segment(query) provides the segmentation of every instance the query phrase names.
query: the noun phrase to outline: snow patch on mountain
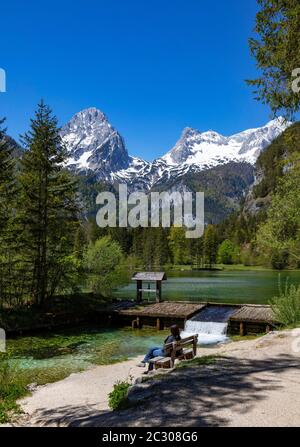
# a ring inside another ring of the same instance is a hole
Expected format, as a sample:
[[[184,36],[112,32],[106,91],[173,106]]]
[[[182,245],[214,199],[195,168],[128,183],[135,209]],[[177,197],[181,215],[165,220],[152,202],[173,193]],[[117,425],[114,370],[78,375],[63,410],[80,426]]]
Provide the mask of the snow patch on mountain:
[[[61,129],[61,135],[67,149],[69,157],[67,164],[71,169],[79,171],[92,171],[98,173],[99,177],[104,179],[110,176],[112,172],[129,168],[130,160],[123,140],[119,133],[112,127],[103,113],[95,108],[89,108],[78,113]]]
[[[79,172],[90,172],[96,175],[97,179],[112,182],[126,182],[134,189],[148,190],[154,186],[162,184],[174,178],[179,179],[190,172],[197,173],[216,166],[233,162],[245,162],[254,165],[260,153],[291,124],[280,117],[271,121],[262,127],[246,130],[228,137],[211,130],[203,132],[192,128],[186,128],[175,146],[162,157],[150,162],[134,157],[129,156],[123,139],[101,111],[95,108],[89,108],[78,113],[62,128],[61,135],[68,151],[69,158],[67,164],[69,168]]]
[[[280,117],[272,121],[260,128],[250,129],[232,136],[226,137],[214,131],[201,132],[195,129],[189,128],[184,129],[182,136],[176,144],[162,159],[166,161],[168,165],[172,166],[185,164],[186,165],[194,165],[201,169],[205,169],[209,168],[232,161],[239,162],[255,163],[260,153],[264,149],[291,124]]]

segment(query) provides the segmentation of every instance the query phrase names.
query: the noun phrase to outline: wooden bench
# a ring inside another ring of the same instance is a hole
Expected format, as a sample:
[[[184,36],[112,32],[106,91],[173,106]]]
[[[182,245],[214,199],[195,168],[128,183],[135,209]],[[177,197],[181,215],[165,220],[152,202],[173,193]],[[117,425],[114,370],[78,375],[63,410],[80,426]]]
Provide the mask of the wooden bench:
[[[173,368],[175,363],[175,359],[184,360],[188,360],[192,359],[196,356],[197,352],[197,348],[198,334],[184,338],[177,342],[173,342],[165,345],[164,347],[168,355],[164,357],[156,357],[150,360],[150,363],[154,364],[155,369],[163,368],[166,369]]]

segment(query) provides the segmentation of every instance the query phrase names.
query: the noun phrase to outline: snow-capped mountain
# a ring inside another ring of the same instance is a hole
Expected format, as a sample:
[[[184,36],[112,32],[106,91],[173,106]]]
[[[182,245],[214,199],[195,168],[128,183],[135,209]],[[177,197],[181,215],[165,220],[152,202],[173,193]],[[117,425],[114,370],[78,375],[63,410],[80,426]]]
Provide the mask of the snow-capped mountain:
[[[253,165],[262,151],[291,124],[282,118],[278,118],[269,122],[263,127],[247,130],[228,137],[222,135],[214,131],[201,132],[191,128],[186,128],[175,146],[162,157],[150,162],[134,157],[129,156],[123,139],[108,121],[104,114],[95,108],[90,108],[77,113],[62,129],[61,134],[69,153],[68,167],[76,171],[94,174],[96,179],[111,182],[127,182],[132,189],[149,190],[154,187],[170,182],[170,179],[180,179],[188,173],[198,173],[222,165],[230,163],[247,163]]]
[[[169,166],[188,165],[194,165],[201,169],[205,169],[232,161],[243,162],[254,164],[262,150],[266,147],[288,127],[291,123],[286,122],[282,117],[271,121],[261,128],[250,129],[232,136],[226,137],[214,131],[201,132],[195,129],[189,128],[184,129],[181,137],[174,147],[162,158]]]
[[[78,113],[62,128],[61,135],[69,154],[68,167],[77,171],[91,171],[96,174],[98,179],[110,179],[112,173],[121,170],[128,170],[128,173],[133,168],[138,168],[144,162],[128,155],[123,139],[120,135],[111,125],[104,114],[95,108],[89,108]]]

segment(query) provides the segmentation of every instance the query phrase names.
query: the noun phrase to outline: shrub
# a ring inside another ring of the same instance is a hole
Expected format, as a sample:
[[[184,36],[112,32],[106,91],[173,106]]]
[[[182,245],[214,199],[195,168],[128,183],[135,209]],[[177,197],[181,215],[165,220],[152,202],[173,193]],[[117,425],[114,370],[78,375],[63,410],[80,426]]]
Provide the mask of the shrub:
[[[219,263],[224,264],[229,264],[227,265],[233,264],[238,257],[238,252],[237,248],[230,240],[226,239],[221,244],[218,249],[218,254],[217,258]]]
[[[115,288],[128,283],[129,274],[120,245],[109,237],[105,236],[89,246],[85,254],[84,261],[84,265],[86,270],[89,274],[88,284],[90,288],[95,294],[107,297],[111,296],[112,290]]]
[[[121,410],[127,408],[129,403],[128,398],[128,392],[129,388],[131,385],[131,381],[119,381],[114,384],[114,385],[113,389],[109,395],[109,408],[113,410],[114,411]]]
[[[300,324],[300,286],[290,285],[287,282],[283,291],[280,286],[280,291],[279,296],[275,297],[271,300],[271,305],[276,318],[279,322],[285,326],[296,326]]]
[[[0,423],[4,423],[9,421],[11,417],[15,414],[20,413],[20,407],[16,404],[16,400],[27,394],[26,385],[19,377],[16,367],[12,365],[8,358],[6,354],[0,354]]]
[[[289,262],[289,252],[286,250],[276,250],[272,253],[271,258],[271,264],[274,269],[281,270],[287,267]]]

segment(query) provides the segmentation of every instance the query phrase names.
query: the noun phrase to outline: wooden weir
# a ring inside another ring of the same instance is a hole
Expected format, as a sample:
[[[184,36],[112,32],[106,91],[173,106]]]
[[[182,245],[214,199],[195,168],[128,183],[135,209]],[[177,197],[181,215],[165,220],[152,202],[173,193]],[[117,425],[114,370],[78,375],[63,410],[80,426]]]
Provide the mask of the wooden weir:
[[[261,333],[268,332],[277,325],[271,307],[267,305],[253,305],[249,304],[243,305],[218,303],[198,302],[200,303],[182,301],[178,302],[172,301],[165,301],[163,302],[151,304],[147,303],[142,303],[125,308],[120,307],[115,310],[114,315],[116,319],[124,324],[129,324],[134,328],[141,328],[144,326],[150,326],[155,327],[159,330],[167,328],[174,324],[178,324],[180,328],[184,328],[185,322],[198,313],[201,321],[201,311],[208,306],[227,306],[236,307],[236,311],[231,315],[228,321],[228,333],[244,335],[254,333]]]
[[[243,336],[249,333],[269,332],[276,324],[275,316],[270,305],[256,305],[246,304],[248,305],[243,305],[230,317],[229,322],[229,328],[230,332],[234,333],[238,333]]]

